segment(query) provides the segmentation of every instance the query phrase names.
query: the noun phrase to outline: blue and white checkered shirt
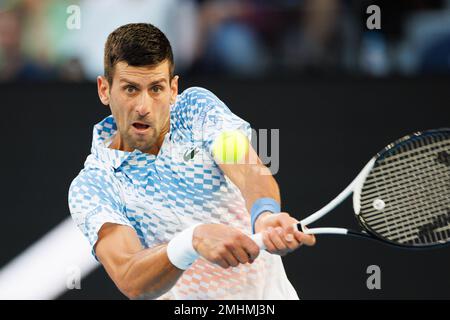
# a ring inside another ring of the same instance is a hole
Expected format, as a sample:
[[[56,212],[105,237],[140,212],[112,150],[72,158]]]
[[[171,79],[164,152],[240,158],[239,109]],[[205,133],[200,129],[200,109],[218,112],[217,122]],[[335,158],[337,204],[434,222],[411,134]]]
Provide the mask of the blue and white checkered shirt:
[[[98,232],[104,223],[114,223],[129,226],[135,229],[143,247],[148,248],[168,242],[178,233],[196,223],[219,223],[228,225],[250,234],[250,217],[239,189],[225,176],[213,159],[211,149],[214,140],[221,131],[241,129],[251,139],[251,129],[248,123],[233,114],[225,104],[209,91],[202,88],[194,87],[186,90],[178,96],[175,104],[170,107],[170,129],[157,156],[138,151],[128,152],[108,148],[117,129],[113,117],[109,116],[94,127],[92,147],[83,169],[72,183],[69,192],[69,204],[71,215],[80,229],[88,239],[93,249],[98,237]],[[225,269],[200,258],[182,275],[173,288],[158,299],[298,299],[297,294],[287,278],[280,257],[263,251],[254,263]]]

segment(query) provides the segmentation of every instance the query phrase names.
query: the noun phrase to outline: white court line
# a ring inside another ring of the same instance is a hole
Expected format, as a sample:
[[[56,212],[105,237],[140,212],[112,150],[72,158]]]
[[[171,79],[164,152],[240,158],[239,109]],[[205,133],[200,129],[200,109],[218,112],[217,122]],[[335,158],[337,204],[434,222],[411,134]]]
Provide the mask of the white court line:
[[[87,275],[96,268],[99,264],[92,256],[90,246],[87,240],[76,226],[71,218],[69,217],[15,258],[0,270],[0,300],[17,299],[23,300],[34,299],[42,300],[56,298],[67,290],[67,282],[70,277],[70,270],[74,267],[79,268],[82,277]],[[81,290],[83,285],[81,282]]]

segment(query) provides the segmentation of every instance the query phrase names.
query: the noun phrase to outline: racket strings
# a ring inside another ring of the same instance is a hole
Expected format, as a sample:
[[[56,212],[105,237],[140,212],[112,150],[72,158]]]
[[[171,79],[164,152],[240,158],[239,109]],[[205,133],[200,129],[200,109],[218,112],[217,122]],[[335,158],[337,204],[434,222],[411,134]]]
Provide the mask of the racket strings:
[[[410,170],[393,173],[391,172],[368,177],[367,182],[367,186],[364,190],[365,194],[369,199],[372,197],[381,196],[385,199],[390,200],[394,199],[401,202],[401,200],[397,199],[398,194],[402,194],[407,197],[408,195],[413,196],[421,195],[422,191],[429,194],[440,194],[443,198],[446,195],[442,193],[449,186],[441,183],[427,185],[423,183],[424,177],[428,180],[433,179],[431,180],[445,181],[445,172],[436,170],[435,166],[430,166],[422,161],[415,166],[411,166]],[[372,203],[367,202],[362,204],[362,208],[366,209],[370,209]],[[413,177],[413,182],[418,182],[416,185],[417,189],[411,189],[411,181]],[[381,186],[377,181],[383,178],[383,183]],[[377,178],[371,186],[370,182],[374,177]],[[374,209],[372,211],[374,216],[379,213]],[[371,213],[367,213],[365,217],[370,217]],[[389,179],[385,178],[389,175]],[[417,201],[421,201],[419,197]]]
[[[404,242],[420,236],[421,237],[426,234],[420,235],[422,227],[433,221],[429,216],[420,215],[413,218],[411,218],[411,211],[419,212],[425,210],[431,210],[438,213],[441,208],[438,206],[415,206],[415,207],[395,212],[395,214],[400,218],[396,220],[388,220],[388,224],[383,224],[375,226],[378,230],[377,231],[386,235],[384,236],[389,236],[391,241]],[[448,225],[446,228],[438,229],[439,225],[436,225],[434,229],[428,230],[431,232],[435,232],[448,231]],[[445,233],[438,238],[444,240],[448,238],[448,233]],[[406,221],[399,221],[402,217]]]
[[[390,216],[394,214],[398,217],[391,222],[402,222],[401,218],[407,218],[409,222],[414,222],[417,220],[412,220],[410,216],[410,208],[406,208],[396,211],[395,213],[391,213]],[[367,218],[365,215],[365,221],[370,222],[373,227],[379,224],[384,223],[384,219],[377,219],[378,213],[377,213]],[[414,208],[421,210],[426,209],[424,208],[440,209],[441,205],[431,205],[431,206],[427,203],[420,201]],[[435,196],[427,198],[430,201],[443,201],[442,196]],[[400,206],[404,205],[413,198],[408,197],[406,200],[396,203],[396,204]],[[407,222],[401,224],[403,226],[407,226]],[[388,204],[393,199],[387,199]],[[422,216],[422,219],[428,219]]]
[[[384,171],[388,169],[394,169],[398,168],[399,161],[404,161],[404,165],[409,165],[411,160],[416,161],[422,161],[427,158],[431,156],[435,157],[436,151],[444,151],[448,149],[450,142],[447,138],[447,140],[437,141],[431,145],[427,145],[414,149],[408,150],[404,150],[400,154],[398,150],[390,156],[380,159],[379,163],[382,164],[372,169],[374,173],[380,171]],[[414,159],[409,159],[412,157]],[[409,160],[408,162],[404,160]]]
[[[366,190],[366,196],[371,196],[375,194],[379,194],[385,192],[388,194],[394,192],[392,193],[404,192],[410,190],[410,178],[405,178],[403,173],[393,174],[391,178],[399,179],[395,183],[391,181],[387,181],[384,185],[377,189],[376,184]],[[421,176],[427,174],[431,178],[437,178],[437,179],[441,178],[442,174],[441,172],[438,172],[434,169],[419,171],[417,171],[421,168],[416,168],[413,172],[416,178],[420,179]],[[421,172],[422,175],[418,175],[414,172]],[[424,190],[432,190],[432,188],[428,189],[421,189]],[[437,187],[442,188],[442,184]],[[379,178],[383,178],[381,175]]]
[[[445,185],[439,184],[432,185],[426,188],[421,184],[418,184],[417,190],[412,190],[410,178],[401,179],[405,177],[404,174],[392,175],[390,181],[385,180],[383,185],[378,187],[375,184],[365,189],[365,196],[368,198],[375,197],[382,195],[385,200],[394,200],[395,198],[397,205],[410,200],[405,200],[397,199],[397,195],[400,193],[404,193],[405,197],[412,196],[420,196],[422,192],[428,193],[432,195],[436,195],[441,197],[446,198],[444,191],[450,184]],[[437,171],[434,169],[426,170],[422,170],[422,166],[418,166],[413,173],[415,179],[422,180],[424,175],[429,178],[434,179],[445,179],[445,174],[441,171]],[[362,203],[362,208],[367,210],[374,209],[371,202]],[[377,215],[379,212],[375,210],[371,210],[372,214],[368,212],[365,217],[369,218],[373,215]],[[417,171],[420,174],[416,174]],[[368,182],[373,179],[368,180]],[[419,197],[418,201],[420,201]]]
[[[406,173],[407,168],[402,168],[402,170],[397,170],[397,167],[376,167],[366,181],[384,179],[384,185],[374,184],[372,185],[368,184],[365,188],[365,194],[369,196],[380,193],[384,191],[388,191],[394,193],[405,191],[410,189],[411,178],[421,179],[424,175],[428,178],[435,178],[439,179],[442,178],[442,171],[436,171],[435,167],[429,165],[426,161],[429,156],[425,157],[418,157],[412,161],[407,162],[410,168]],[[446,147],[450,146],[450,141],[448,144],[442,147]],[[389,180],[385,181],[388,174]],[[388,173],[388,169],[395,169],[390,171]],[[428,189],[422,188],[426,190]]]
[[[364,223],[375,232],[388,240],[400,243],[418,245],[445,241],[450,239],[450,172],[449,165],[442,161],[438,157],[444,158],[450,151],[450,143],[449,132],[444,132],[413,137],[407,141],[402,141],[397,145],[390,145],[387,151],[377,162],[365,182],[361,194],[361,217]],[[374,203],[378,199],[385,203],[384,209],[375,208]]]
[[[393,220],[388,218],[389,224],[378,231],[383,232],[390,232],[391,239],[395,241],[404,240],[410,240],[407,235],[408,231],[415,236],[422,226],[430,222],[430,217],[423,214],[424,210],[428,212],[434,212],[438,213],[443,211],[440,205],[430,205],[420,200],[415,202],[416,199],[412,198],[408,198],[412,203],[416,203],[412,206],[406,207],[402,210],[392,210],[391,215],[395,214],[397,218]],[[442,201],[442,197],[432,197],[428,196],[426,201],[431,202],[435,202]],[[402,203],[398,203],[397,206],[406,206]],[[419,212],[420,214],[411,215],[412,213],[416,213]],[[448,235],[444,235],[445,239]]]
[[[372,222],[372,224],[377,226],[379,232],[390,232],[391,239],[398,242],[404,235],[405,241],[407,237],[405,232],[407,228],[411,232],[417,231],[420,226],[430,222],[430,217],[423,212],[442,212],[441,203],[447,200],[441,195],[447,191],[437,187],[438,190],[432,190],[432,188],[424,190],[418,190],[418,192],[410,192],[405,194],[403,199],[399,201],[390,197],[384,200],[390,203],[395,203],[395,208],[391,208],[388,213],[384,222]],[[436,192],[442,196],[433,195],[432,192]]]
[[[408,230],[415,234],[414,230],[418,230],[422,226],[429,223],[429,217],[425,216],[421,216],[415,219],[410,219],[410,209],[406,210],[399,211],[395,214],[399,217],[399,219],[391,221],[391,224],[386,224],[383,222],[379,223],[381,224],[369,222],[373,228],[378,228],[377,232],[384,233],[389,232],[392,240],[398,241],[403,237],[408,238],[404,231]],[[438,210],[441,208],[438,206],[427,206],[423,205],[412,208],[416,210],[423,210],[425,209],[430,210]],[[404,218],[405,222],[400,221],[401,218]]]

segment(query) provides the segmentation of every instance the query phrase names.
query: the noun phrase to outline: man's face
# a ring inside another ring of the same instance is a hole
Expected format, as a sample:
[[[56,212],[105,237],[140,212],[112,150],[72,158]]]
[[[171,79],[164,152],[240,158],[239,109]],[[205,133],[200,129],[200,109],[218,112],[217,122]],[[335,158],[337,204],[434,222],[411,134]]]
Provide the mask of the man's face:
[[[111,87],[104,77],[98,77],[99,96],[104,104],[109,104],[112,114],[116,122],[120,136],[120,149],[127,151],[139,150],[143,152],[149,152],[154,151],[156,145],[161,143],[165,134],[169,131],[170,123],[170,105],[174,103],[178,92],[178,76],[170,80],[169,67],[169,62],[166,60],[155,66],[145,66],[135,67],[121,61],[114,66],[114,75]]]

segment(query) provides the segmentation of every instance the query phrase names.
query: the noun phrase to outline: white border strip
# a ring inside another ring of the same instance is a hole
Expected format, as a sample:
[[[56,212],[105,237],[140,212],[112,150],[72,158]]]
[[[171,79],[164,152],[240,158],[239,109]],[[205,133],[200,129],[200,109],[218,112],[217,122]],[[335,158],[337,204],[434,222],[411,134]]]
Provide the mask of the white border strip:
[[[77,228],[72,219],[69,217],[0,270],[0,299],[18,299],[22,300],[35,299],[39,300],[56,298],[68,289],[67,283],[70,282],[71,274],[75,268],[81,271],[81,278],[85,276],[95,269],[99,264],[91,255],[91,249],[87,240]]]

